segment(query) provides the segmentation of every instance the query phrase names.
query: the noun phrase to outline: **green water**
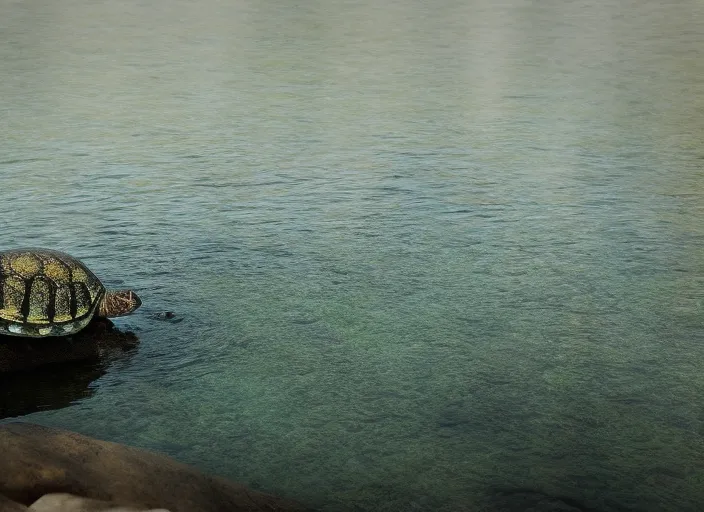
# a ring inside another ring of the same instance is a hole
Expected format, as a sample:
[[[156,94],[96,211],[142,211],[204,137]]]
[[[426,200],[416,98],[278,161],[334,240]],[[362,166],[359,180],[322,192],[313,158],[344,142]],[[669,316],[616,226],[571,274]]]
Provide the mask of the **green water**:
[[[389,1],[88,2],[84,0],[0,2],[0,247],[47,246],[79,255],[109,286],[134,286],[145,303],[139,313],[117,322],[141,336],[139,348],[99,370],[84,367],[63,398],[50,393],[26,420],[157,450],[211,472],[330,511],[496,511],[499,491],[533,490],[601,511],[698,511],[704,498],[704,148],[704,6],[696,0],[667,4],[657,2]],[[150,313],[172,309],[184,320],[176,324],[154,321]]]

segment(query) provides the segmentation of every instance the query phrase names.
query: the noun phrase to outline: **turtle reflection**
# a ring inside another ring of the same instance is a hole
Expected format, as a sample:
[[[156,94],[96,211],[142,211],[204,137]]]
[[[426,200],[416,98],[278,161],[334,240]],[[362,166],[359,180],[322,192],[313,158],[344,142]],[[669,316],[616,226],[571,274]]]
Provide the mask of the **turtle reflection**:
[[[57,338],[24,338],[0,335],[0,389],[4,390],[0,395],[0,419],[24,415],[43,410],[63,408],[92,395],[95,389],[90,384],[106,373],[110,363],[132,355],[139,339],[131,332],[120,332],[108,319],[96,319],[76,335]]]

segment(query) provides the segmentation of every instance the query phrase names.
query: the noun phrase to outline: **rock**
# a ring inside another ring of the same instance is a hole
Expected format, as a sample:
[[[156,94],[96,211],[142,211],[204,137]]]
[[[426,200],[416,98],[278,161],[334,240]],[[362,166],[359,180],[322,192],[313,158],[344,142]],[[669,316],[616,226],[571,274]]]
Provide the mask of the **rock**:
[[[138,339],[133,333],[120,331],[116,329],[111,321],[106,319],[97,319],[77,334],[67,337],[28,338],[16,336],[0,336],[0,373],[31,370],[40,367],[53,364],[96,359],[103,359],[134,347],[138,344]]]
[[[67,493],[90,499],[155,509],[166,509],[171,512],[301,512],[307,509],[294,502],[248,489],[243,485],[203,474],[191,467],[159,454],[114,443],[97,440],[75,433],[27,423],[9,423],[0,426],[0,494],[22,505],[29,506],[46,494]]]
[[[170,311],[161,311],[163,312],[158,312],[151,315],[150,314],[151,318],[160,321],[168,322],[174,324],[181,322],[183,319],[182,317],[178,317],[174,312]]]
[[[29,509],[25,506],[10,499],[1,494],[0,495],[0,512],[27,512]]]
[[[24,509],[34,512],[171,512],[165,509],[149,509],[139,506],[126,506],[115,503],[102,500],[96,500],[77,496],[65,493],[51,493],[43,496],[29,507],[29,509]]]

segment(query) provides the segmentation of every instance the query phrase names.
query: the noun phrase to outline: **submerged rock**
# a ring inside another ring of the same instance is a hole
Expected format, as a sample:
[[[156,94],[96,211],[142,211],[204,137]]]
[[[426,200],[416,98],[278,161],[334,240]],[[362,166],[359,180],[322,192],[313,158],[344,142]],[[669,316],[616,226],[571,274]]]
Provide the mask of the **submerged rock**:
[[[151,318],[156,320],[161,321],[172,323],[180,323],[183,319],[182,317],[178,317],[174,312],[170,311],[161,311],[163,312],[158,312],[151,315],[150,314]]]
[[[100,360],[134,347],[138,344],[138,338],[132,332],[122,332],[114,328],[114,324],[108,319],[96,319],[80,332],[72,336],[60,337],[33,338],[14,336],[0,336],[0,373],[5,373],[30,370],[47,365],[88,360]]]
[[[306,508],[297,503],[249,489],[243,485],[203,474],[191,467],[159,454],[114,443],[97,440],[75,433],[27,423],[11,423],[0,426],[0,442],[3,452],[0,462],[0,496],[12,506],[29,506],[48,494],[63,493],[139,510],[165,509],[171,512],[304,512]]]

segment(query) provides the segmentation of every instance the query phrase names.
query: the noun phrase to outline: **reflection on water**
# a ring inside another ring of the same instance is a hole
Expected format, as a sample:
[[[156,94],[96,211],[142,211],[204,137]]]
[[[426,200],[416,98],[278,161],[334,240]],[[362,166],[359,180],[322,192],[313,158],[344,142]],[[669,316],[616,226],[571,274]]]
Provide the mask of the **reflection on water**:
[[[104,375],[106,371],[104,365],[93,362],[80,362],[54,366],[38,370],[0,375],[0,388],[3,392],[0,396],[0,418],[7,418],[16,417],[39,411],[55,409],[66,407],[82,399],[89,398],[95,394],[95,388],[90,384]]]
[[[134,333],[118,331],[110,320],[96,319],[79,332],[71,336],[38,338],[0,335],[0,419],[20,416],[39,411],[63,408],[94,395],[96,388],[92,383],[107,373],[111,365],[128,364],[130,356],[134,354],[139,341]]]
[[[43,246],[65,250],[83,259],[108,286],[133,285],[145,302],[139,313],[118,322],[140,334],[140,350],[128,361],[116,362],[95,384],[95,394],[66,409],[38,412],[27,419],[115,441],[160,449],[204,469],[329,510],[469,510],[504,502],[486,497],[522,490],[563,497],[596,510],[697,511],[702,498],[704,420],[697,406],[704,391],[699,361],[704,357],[704,226],[703,5],[695,0],[674,3],[638,2],[411,1],[195,2],[15,2],[1,2],[0,247]],[[183,322],[159,322],[153,313],[173,310]]]

